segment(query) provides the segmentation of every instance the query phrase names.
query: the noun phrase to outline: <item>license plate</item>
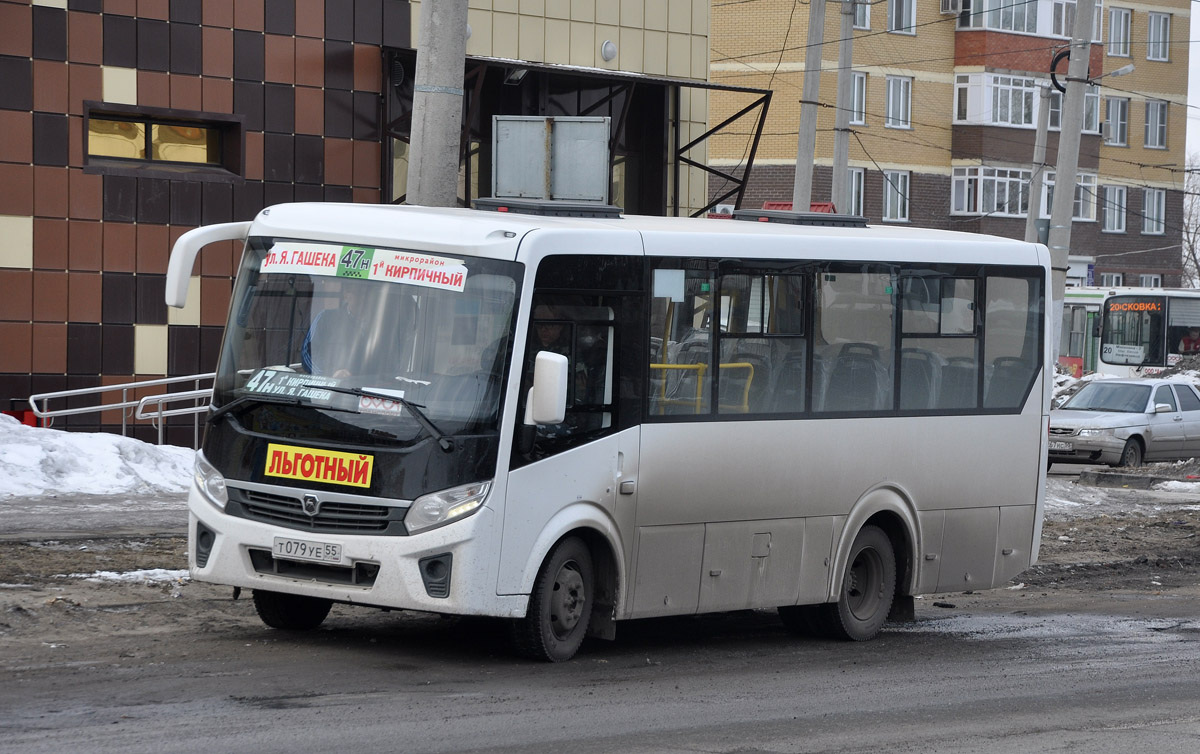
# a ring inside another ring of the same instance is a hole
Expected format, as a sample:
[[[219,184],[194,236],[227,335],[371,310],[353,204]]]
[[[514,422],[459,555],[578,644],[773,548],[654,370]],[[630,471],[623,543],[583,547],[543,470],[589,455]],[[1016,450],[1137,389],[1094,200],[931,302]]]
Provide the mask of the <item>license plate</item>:
[[[1054,451],[1073,451],[1073,445],[1071,442],[1059,441],[1049,441],[1049,450]]]
[[[342,548],[340,544],[276,537],[273,542],[273,555],[278,558],[306,561],[339,563],[342,558]]]

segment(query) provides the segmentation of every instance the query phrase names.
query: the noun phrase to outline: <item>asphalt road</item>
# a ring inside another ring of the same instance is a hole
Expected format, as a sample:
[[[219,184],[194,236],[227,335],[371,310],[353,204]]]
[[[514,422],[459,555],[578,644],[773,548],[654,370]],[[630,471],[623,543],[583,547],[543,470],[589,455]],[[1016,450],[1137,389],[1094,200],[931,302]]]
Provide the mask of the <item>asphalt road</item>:
[[[72,583],[21,590],[0,587],[0,753],[78,752],[148,754],[232,752],[535,752],[724,753],[785,752],[1051,752],[1196,754],[1200,740],[1200,573],[1175,571],[1162,587],[1106,582],[1104,588],[1066,570],[1020,589],[926,596],[918,601],[916,622],[889,625],[873,643],[837,643],[789,636],[771,610],[621,623],[616,642],[588,641],[574,661],[557,666],[513,659],[500,622],[450,619],[404,612],[385,613],[339,606],[318,632],[290,634],[263,628],[247,598],[234,602],[228,590],[193,582],[161,586]],[[14,538],[13,523],[40,534],[110,521],[111,531],[180,534],[186,512],[182,500],[149,501],[114,522],[107,508],[121,501],[88,500],[82,519],[65,518],[50,498],[8,510],[0,520],[3,539]],[[1068,478],[1088,467],[1056,465],[1050,476]]]
[[[186,536],[188,520],[186,492],[173,495],[50,495],[0,499],[0,540],[18,540],[33,537],[58,538],[120,536]]]
[[[917,623],[891,626],[874,643],[834,643],[788,636],[769,611],[622,624],[617,642],[590,642],[573,662],[555,666],[512,660],[495,624],[359,611],[336,612],[323,631],[299,636],[272,632],[234,615],[228,597],[213,593],[213,621],[205,631],[143,633],[139,641],[112,640],[89,655],[64,646],[62,660],[5,661],[0,677],[0,750],[11,753],[76,751],[166,754],[172,752],[573,752],[997,752],[1180,753],[1200,750],[1200,618],[1194,589],[1165,600],[1056,593],[1049,600],[1032,595],[959,595],[954,610],[921,601]]]

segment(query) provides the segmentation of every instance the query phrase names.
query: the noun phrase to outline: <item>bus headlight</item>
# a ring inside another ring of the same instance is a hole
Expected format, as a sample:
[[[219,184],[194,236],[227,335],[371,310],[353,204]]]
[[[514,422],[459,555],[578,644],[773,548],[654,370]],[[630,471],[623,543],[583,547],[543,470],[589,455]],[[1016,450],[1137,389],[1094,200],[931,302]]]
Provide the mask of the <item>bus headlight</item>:
[[[202,453],[198,451],[195,456],[194,479],[197,488],[206,499],[216,507],[223,511],[228,501],[228,496],[225,479],[221,473],[207,461]]]
[[[469,484],[425,495],[416,499],[405,516],[405,524],[410,534],[436,527],[470,515],[481,506],[490,488],[490,481]]]

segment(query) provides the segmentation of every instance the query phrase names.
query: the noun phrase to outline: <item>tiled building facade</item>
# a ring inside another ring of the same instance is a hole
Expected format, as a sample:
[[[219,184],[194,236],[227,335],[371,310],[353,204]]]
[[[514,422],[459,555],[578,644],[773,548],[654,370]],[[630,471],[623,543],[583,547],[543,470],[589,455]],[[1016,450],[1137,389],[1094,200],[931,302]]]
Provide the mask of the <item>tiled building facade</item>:
[[[1048,219],[1045,199],[1028,197],[1040,84],[1047,82],[1052,59],[1068,41],[1075,0],[918,2],[889,0],[856,4],[853,37],[854,93],[849,139],[852,196],[836,202],[840,211],[860,211],[871,220],[1023,237],[1029,205]],[[1079,163],[1081,179],[1071,242],[1073,282],[1085,282],[1090,271],[1095,285],[1180,285],[1189,25],[1192,4],[1186,0],[1128,3],[1099,1],[1089,75],[1099,86],[1089,93]],[[713,6],[712,81],[773,89],[775,97],[742,204],[749,207],[792,198],[806,47],[808,8],[779,0]],[[813,201],[830,201],[841,2],[830,1],[826,10]],[[736,173],[747,152],[748,134],[719,135],[710,146],[710,164]],[[711,118],[716,121],[744,104],[736,95],[714,94]],[[1054,101],[1046,160],[1052,172],[1057,156],[1059,101]],[[1135,69],[1126,76],[1107,76],[1131,63]],[[709,196],[717,196],[723,183],[714,180]],[[1057,67],[1060,81],[1066,78],[1066,60]]]
[[[393,168],[407,135],[395,115],[410,106],[411,78],[421,4],[393,0],[0,0],[0,291],[0,411],[24,411],[28,395],[211,371],[215,365],[240,248],[231,243],[202,253],[193,272],[188,308],[169,311],[162,300],[170,245],[180,234],[199,225],[252,219],[266,205],[294,201],[389,202],[402,196],[402,171]],[[485,102],[475,115],[485,139],[492,111],[519,114],[574,113],[544,93],[580,88],[621,90],[636,76],[640,99],[631,108],[662,121],[639,125],[665,144],[690,139],[704,130],[708,97],[677,80],[706,81],[708,60],[708,4],[699,0],[617,3],[562,0],[472,0],[466,69],[485,72],[489,85],[517,64],[530,68],[529,90],[513,104]],[[145,128],[147,154],[159,155],[158,129],[170,128],[213,152],[208,165],[173,165],[158,159],[129,159],[96,146],[112,124]],[[702,206],[707,189],[701,173],[656,168],[637,194],[643,205],[665,210],[677,196],[683,208]],[[58,418],[55,428],[119,430],[119,411]],[[634,155],[658,145],[633,134],[619,141]],[[191,444],[191,421],[169,427],[169,441]],[[149,440],[155,430],[142,424],[132,432]],[[55,406],[97,405],[96,396]],[[600,51],[606,40],[616,45],[611,59]]]

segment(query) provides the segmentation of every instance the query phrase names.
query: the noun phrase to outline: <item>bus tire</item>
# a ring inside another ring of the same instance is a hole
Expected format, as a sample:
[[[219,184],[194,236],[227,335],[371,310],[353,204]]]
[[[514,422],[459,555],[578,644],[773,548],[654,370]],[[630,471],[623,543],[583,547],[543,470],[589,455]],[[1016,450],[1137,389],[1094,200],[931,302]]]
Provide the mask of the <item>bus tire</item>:
[[[890,539],[883,530],[873,525],[866,525],[858,533],[849,552],[837,601],[819,606],[822,633],[830,638],[853,641],[866,641],[875,637],[886,621],[893,601],[896,583],[896,564],[894,551]]]
[[[1135,437],[1127,440],[1123,449],[1117,465],[1121,467],[1137,467],[1142,465],[1143,451],[1141,443],[1139,439]]]
[[[263,623],[272,628],[291,631],[305,631],[317,628],[329,614],[332,606],[332,600],[260,590],[253,590],[253,601],[258,614]]]
[[[570,537],[559,543],[542,565],[534,584],[525,618],[515,620],[511,629],[514,646],[518,653],[529,658],[552,662],[568,661],[577,652],[587,632],[594,604],[594,570],[590,551],[584,542],[576,537]]]

